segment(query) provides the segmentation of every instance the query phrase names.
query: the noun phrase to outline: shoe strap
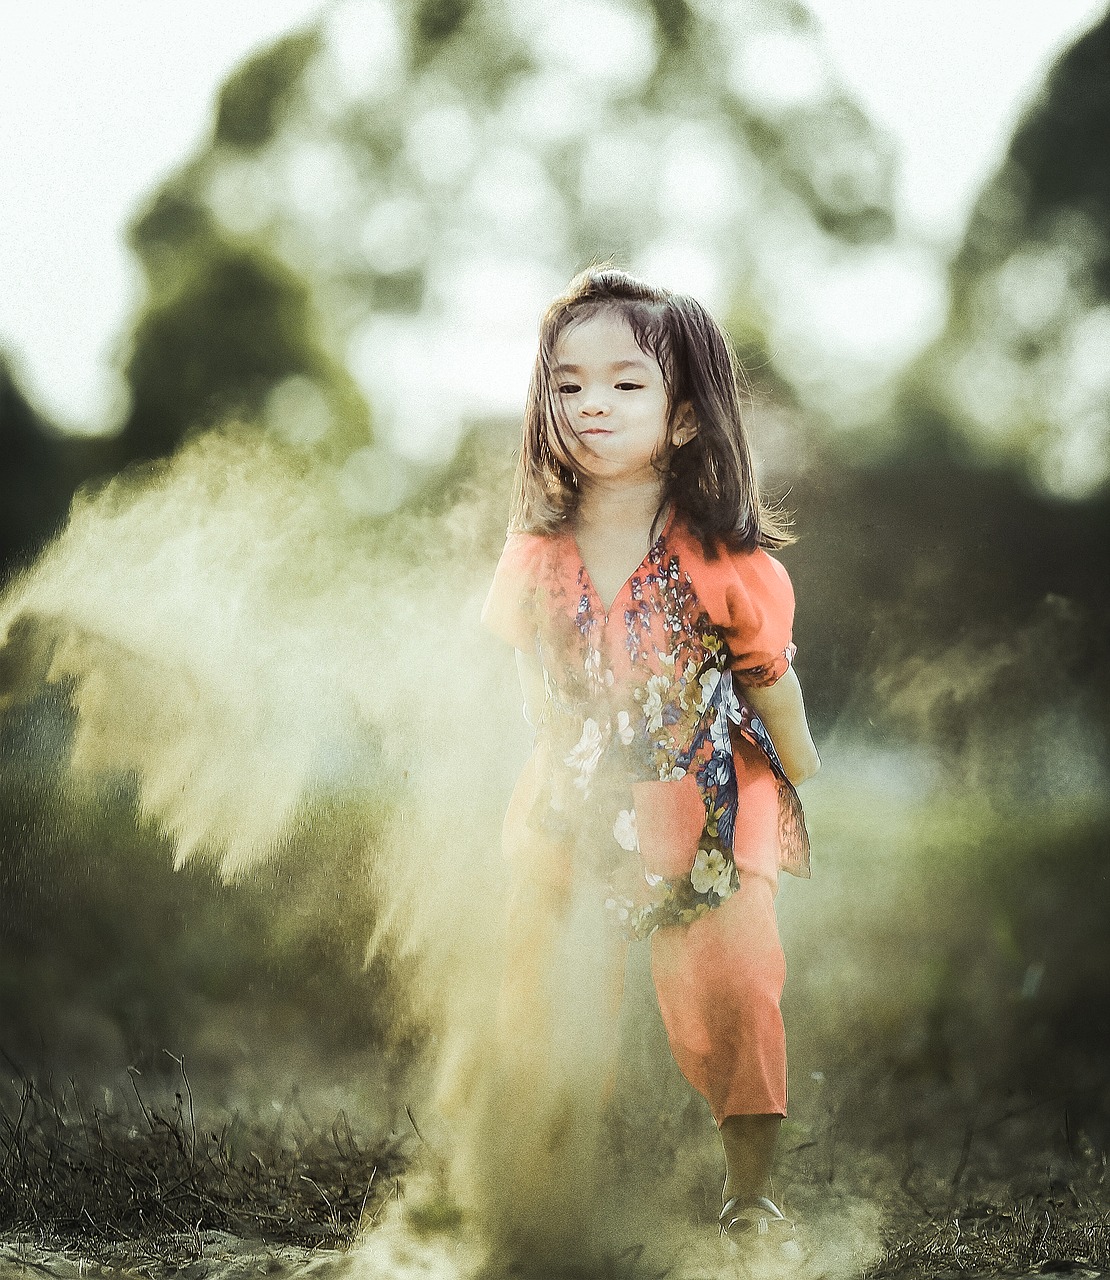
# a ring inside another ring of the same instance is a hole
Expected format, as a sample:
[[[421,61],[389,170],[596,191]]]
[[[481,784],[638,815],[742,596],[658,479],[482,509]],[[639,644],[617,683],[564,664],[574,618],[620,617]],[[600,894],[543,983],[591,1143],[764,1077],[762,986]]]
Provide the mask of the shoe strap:
[[[754,1200],[746,1200],[740,1196],[734,1196],[728,1200],[721,1210],[718,1220],[722,1234],[727,1235],[733,1227],[744,1221],[748,1230],[754,1227],[757,1234],[764,1235],[769,1233],[773,1223],[776,1228],[782,1225],[792,1229],[793,1226],[774,1202],[765,1197],[759,1197]],[[746,1210],[755,1211],[749,1217],[743,1212]]]

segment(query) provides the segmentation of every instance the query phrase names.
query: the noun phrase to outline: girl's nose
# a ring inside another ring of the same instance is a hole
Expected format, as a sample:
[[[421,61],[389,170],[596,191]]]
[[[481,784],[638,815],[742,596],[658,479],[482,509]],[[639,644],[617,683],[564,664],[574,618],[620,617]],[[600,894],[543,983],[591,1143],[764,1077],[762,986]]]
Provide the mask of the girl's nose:
[[[594,397],[590,397],[583,400],[580,410],[582,416],[590,417],[605,416],[609,413],[609,405],[602,400]]]

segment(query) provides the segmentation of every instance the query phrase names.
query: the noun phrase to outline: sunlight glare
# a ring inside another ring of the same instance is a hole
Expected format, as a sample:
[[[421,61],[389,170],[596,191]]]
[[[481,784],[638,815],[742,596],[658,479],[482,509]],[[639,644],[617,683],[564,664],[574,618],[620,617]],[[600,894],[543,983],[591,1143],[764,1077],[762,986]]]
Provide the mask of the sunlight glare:
[[[279,203],[275,190],[273,167],[266,156],[247,155],[228,159],[225,163],[212,168],[206,183],[206,196],[211,209],[222,224],[232,235],[246,237],[260,234],[276,215]]]
[[[425,204],[410,196],[403,194],[370,205],[358,236],[359,247],[371,267],[382,274],[397,273],[417,267],[425,259],[430,230],[427,224]]]
[[[933,258],[911,247],[882,245],[839,256],[813,275],[811,286],[804,293],[812,324],[832,358],[845,360],[862,369],[878,367],[888,371],[911,357],[938,334],[945,319],[947,291]]]
[[[322,392],[315,382],[301,375],[295,375],[280,382],[267,397],[263,415],[268,427],[281,437],[297,447],[310,448],[324,439],[333,427],[333,415]]]
[[[658,285],[694,296],[712,311],[720,309],[724,304],[722,272],[717,258],[710,252],[699,248],[685,238],[669,238],[658,240],[646,248],[632,265],[632,272]]]
[[[652,33],[645,16],[606,0],[567,0],[561,4],[544,6],[528,24],[528,35],[541,60],[557,67],[587,89],[592,85],[600,92],[613,92],[621,88],[633,88],[650,72],[654,59]]]
[[[752,188],[741,183],[734,156],[735,146],[715,131],[700,123],[691,122],[679,125],[666,140],[659,198],[661,208],[677,221],[711,231],[725,227],[732,220],[745,217],[753,205],[755,193]]]
[[[422,112],[412,122],[406,142],[407,158],[424,181],[435,188],[449,186],[463,177],[473,162],[476,154],[475,124],[472,116],[463,102],[436,103]]]
[[[770,29],[754,32],[737,46],[729,70],[730,83],[737,94],[760,109],[784,113],[828,94],[831,84],[828,63],[812,36],[783,30]]]
[[[324,25],[329,55],[328,63],[334,86],[341,98],[349,102],[365,101],[369,97],[379,97],[394,88],[400,74],[402,57],[401,37],[393,9],[383,0],[347,0],[329,7]]]
[[[349,368],[374,407],[380,432],[403,457],[424,461],[448,456],[468,422],[487,417],[515,417],[521,413],[534,353],[536,328],[543,306],[566,281],[531,262],[508,259],[498,262],[483,258],[456,265],[429,299],[429,313],[417,317],[376,314],[354,332],[347,351]]]

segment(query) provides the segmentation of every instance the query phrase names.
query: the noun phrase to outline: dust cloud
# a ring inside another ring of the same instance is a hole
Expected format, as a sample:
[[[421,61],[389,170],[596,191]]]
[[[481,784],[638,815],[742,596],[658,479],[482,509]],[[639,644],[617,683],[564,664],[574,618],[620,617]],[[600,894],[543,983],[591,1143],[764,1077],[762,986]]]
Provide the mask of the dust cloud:
[[[613,1029],[602,1016],[606,940],[581,902],[570,910],[567,928],[518,938],[506,972],[503,923],[509,886],[499,836],[505,803],[529,746],[511,654],[478,627],[480,608],[504,530],[496,500],[474,490],[437,514],[402,513],[375,522],[348,512],[333,473],[241,423],[196,438],[160,467],[125,474],[78,498],[62,534],[4,596],[0,618],[10,703],[44,683],[66,688],[76,715],[69,774],[86,782],[131,778],[140,816],[170,838],[176,866],[211,860],[228,882],[248,881],[279,861],[291,830],[327,849],[325,796],[365,797],[377,824],[366,864],[375,911],[366,921],[366,965],[391,985],[384,1002],[398,1041],[417,1026],[425,1033],[422,1171],[412,1177],[403,1212],[370,1241],[364,1266],[388,1246],[394,1276],[405,1248],[425,1254],[436,1222],[463,1222],[456,1233],[484,1268],[524,1255],[538,1265],[599,1262],[685,1232],[672,1212],[660,1227],[658,1187],[642,1197],[608,1179],[603,1116],[613,1068]]]
[[[526,1261],[540,1275],[567,1266],[671,1269],[674,1275],[726,1275],[731,1264],[711,1238],[721,1171],[717,1135],[669,1060],[642,959],[633,957],[619,1030],[605,1023],[606,942],[578,903],[558,937],[538,929],[507,958],[504,923],[510,887],[498,836],[506,801],[529,746],[511,655],[479,629],[478,615],[503,532],[503,495],[475,486],[447,506],[368,520],[344,505],[336,473],[242,423],[199,436],[159,468],[127,473],[77,500],[66,528],[0,601],[4,695],[12,705],[45,683],[66,689],[76,715],[69,774],[90,781],[132,779],[140,813],[169,837],[177,865],[211,861],[228,882],[252,880],[281,859],[291,831],[334,856],[325,797],[368,807],[373,831],[360,855],[373,905],[364,936],[368,973],[382,973],[382,1006],[398,1040],[422,1028],[420,1157],[402,1204],[386,1213],[351,1262],[362,1274],[470,1276]],[[1019,638],[881,669],[822,742],[826,769],[805,793],[817,852],[813,885],[786,884],[778,903],[792,976],[786,993],[795,1107],[785,1129],[779,1191],[805,1210],[813,1275],[852,1275],[877,1255],[883,1200],[906,1174],[880,1151],[847,1190],[813,1192],[796,1151],[832,1161],[846,1129],[889,1149],[895,1142],[882,1128],[898,1105],[894,1081],[940,1082],[938,1111],[921,1120],[922,1133],[947,1108],[978,1104],[1061,992],[1042,926],[1018,877],[1056,875],[1075,832],[1093,811],[1106,772],[1079,703],[1063,688],[1041,720],[1017,724],[986,711],[991,693],[1071,626],[1065,605],[1051,603]],[[612,1094],[617,1033],[622,1079]]]

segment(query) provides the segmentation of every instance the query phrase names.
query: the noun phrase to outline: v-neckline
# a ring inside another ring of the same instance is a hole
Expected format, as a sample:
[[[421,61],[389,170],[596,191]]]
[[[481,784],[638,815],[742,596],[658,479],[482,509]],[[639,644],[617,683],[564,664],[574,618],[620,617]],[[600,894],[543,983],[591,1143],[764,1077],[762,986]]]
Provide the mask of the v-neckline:
[[[644,556],[622,583],[607,607],[595,585],[582,555],[573,528],[568,529],[571,548],[577,561],[579,572],[597,604],[601,607],[602,626],[607,626],[611,612],[634,578],[638,575],[669,531],[674,520],[676,509],[672,502],[666,519],[659,533],[649,546]]]

